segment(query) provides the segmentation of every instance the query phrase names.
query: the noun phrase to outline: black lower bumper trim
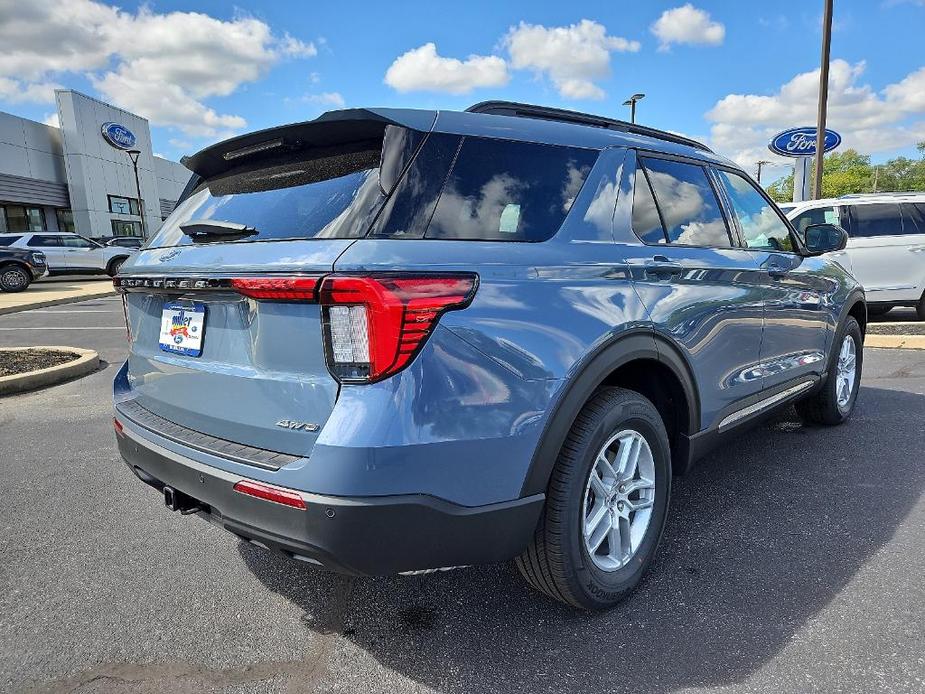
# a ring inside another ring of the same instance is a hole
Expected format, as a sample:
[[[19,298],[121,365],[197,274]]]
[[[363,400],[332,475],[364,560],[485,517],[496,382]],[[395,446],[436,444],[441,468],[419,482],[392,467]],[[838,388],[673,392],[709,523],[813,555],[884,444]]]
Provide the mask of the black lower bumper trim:
[[[335,497],[304,493],[307,509],[301,510],[234,492],[233,485],[243,478],[174,454],[126,427],[118,438],[120,453],[138,478],[161,491],[166,486],[195,500],[205,510],[198,514],[245,539],[338,572],[361,575],[387,575],[435,568],[501,562],[515,557],[524,550],[535,528],[544,504],[544,494],[481,507],[464,507],[425,495],[369,497]]]

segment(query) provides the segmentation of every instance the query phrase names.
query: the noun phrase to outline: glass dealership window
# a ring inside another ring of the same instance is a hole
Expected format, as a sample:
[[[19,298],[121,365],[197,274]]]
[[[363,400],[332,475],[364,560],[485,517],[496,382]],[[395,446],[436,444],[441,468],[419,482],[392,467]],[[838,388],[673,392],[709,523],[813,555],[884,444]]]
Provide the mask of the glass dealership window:
[[[28,207],[16,205],[4,205],[5,227],[7,231],[15,232],[24,231],[42,231],[46,230],[44,214],[42,209],[38,207]]]
[[[140,208],[138,199],[120,196],[108,195],[109,209],[110,213],[140,216]]]
[[[111,220],[113,236],[141,236],[141,226],[140,222],[119,220]]]
[[[73,220],[73,214],[71,210],[67,209],[57,209],[56,214],[59,231],[73,233],[77,231]]]

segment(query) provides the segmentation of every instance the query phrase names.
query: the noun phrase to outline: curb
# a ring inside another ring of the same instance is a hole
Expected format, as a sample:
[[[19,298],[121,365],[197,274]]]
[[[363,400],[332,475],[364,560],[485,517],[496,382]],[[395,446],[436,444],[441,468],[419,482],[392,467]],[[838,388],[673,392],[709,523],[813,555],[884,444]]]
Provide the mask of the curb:
[[[99,357],[96,351],[80,348],[60,346],[33,346],[35,347],[0,348],[0,351],[13,351],[25,349],[47,349],[72,353],[80,355],[78,359],[62,364],[21,374],[17,374],[0,377],[0,396],[9,395],[29,391],[48,386],[88,374],[99,369]]]
[[[925,350],[925,335],[883,335],[869,334],[865,337],[864,346],[874,348],[915,349],[921,349]]]
[[[43,300],[18,306],[12,306],[0,307],[0,315],[6,315],[40,308],[75,303],[116,295],[114,289],[106,292],[95,294],[64,297],[53,299]]]

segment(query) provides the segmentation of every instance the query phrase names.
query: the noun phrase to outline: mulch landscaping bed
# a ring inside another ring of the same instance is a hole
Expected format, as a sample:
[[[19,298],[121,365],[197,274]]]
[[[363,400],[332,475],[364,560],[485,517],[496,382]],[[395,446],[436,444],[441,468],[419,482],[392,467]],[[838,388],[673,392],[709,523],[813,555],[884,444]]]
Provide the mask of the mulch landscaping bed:
[[[896,325],[887,325],[875,323],[868,324],[868,334],[886,335],[925,335],[925,323],[919,322],[912,322]]]
[[[0,377],[20,374],[63,364],[81,358],[78,354],[45,349],[26,348],[16,351],[0,351]]]

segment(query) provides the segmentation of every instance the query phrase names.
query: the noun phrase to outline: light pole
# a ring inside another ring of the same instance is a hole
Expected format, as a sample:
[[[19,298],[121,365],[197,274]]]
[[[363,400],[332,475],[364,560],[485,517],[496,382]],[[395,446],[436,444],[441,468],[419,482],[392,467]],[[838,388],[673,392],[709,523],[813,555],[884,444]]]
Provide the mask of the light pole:
[[[635,123],[636,106],[636,102],[644,98],[646,94],[640,93],[634,94],[622,104],[625,106],[631,106],[631,123]]]
[[[760,185],[761,179],[761,172],[764,165],[770,164],[773,162],[766,160],[760,160],[756,162],[757,166],[757,181]]]
[[[141,223],[142,237],[146,239],[147,238],[145,218],[145,212],[142,199],[138,171],[138,160],[141,153],[139,150],[128,150],[127,153],[132,161],[136,185],[137,197],[138,205],[141,218]]]
[[[833,0],[824,0],[823,30],[819,94],[818,100],[815,169],[813,199],[820,199],[822,195],[823,159],[825,145],[826,114],[832,21]]]

